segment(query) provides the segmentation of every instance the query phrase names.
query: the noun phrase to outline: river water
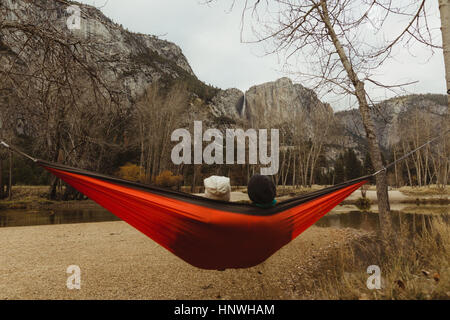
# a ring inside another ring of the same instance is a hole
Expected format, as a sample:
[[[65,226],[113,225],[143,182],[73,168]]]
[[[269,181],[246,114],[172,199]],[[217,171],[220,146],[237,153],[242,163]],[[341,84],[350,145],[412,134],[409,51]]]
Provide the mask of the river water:
[[[106,210],[98,206],[87,209],[75,209],[67,207],[59,209],[49,210],[0,210],[0,227],[9,227],[60,224],[83,223],[121,220]],[[319,227],[324,227],[353,228],[373,231],[378,229],[378,223],[377,206],[372,206],[368,212],[364,212],[351,205],[342,205],[337,207],[315,224]],[[422,223],[434,216],[441,216],[448,217],[449,211],[449,205],[419,205],[409,204],[407,205],[399,204],[391,206],[394,222],[403,220],[412,224]]]
[[[83,209],[64,208],[51,210],[23,210],[19,209],[7,210],[0,210],[0,227],[32,226],[37,225],[64,224],[77,223],[100,222],[107,221],[114,221],[121,220],[108,211],[100,207],[97,208]]]

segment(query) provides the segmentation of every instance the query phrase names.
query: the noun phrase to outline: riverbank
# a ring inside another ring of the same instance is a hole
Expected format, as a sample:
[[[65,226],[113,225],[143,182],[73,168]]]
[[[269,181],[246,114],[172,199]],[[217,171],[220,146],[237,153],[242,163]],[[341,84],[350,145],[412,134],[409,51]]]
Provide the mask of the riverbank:
[[[231,269],[223,271],[202,270],[191,266],[170,253],[124,222],[111,222],[4,228],[0,229],[0,299],[190,299],[194,300],[271,299],[450,299],[450,236],[448,224],[436,220],[429,233],[406,235],[404,230],[396,235],[396,241],[381,242],[375,233],[355,229],[321,228],[313,226],[260,265],[247,269]],[[380,266],[382,281],[380,290],[368,290],[367,285],[367,269],[370,264]],[[65,272],[71,265],[78,265],[81,271],[81,290],[69,290],[66,285],[69,275]]]
[[[262,264],[248,269],[217,271],[202,270],[191,266],[170,253],[142,234],[123,222],[104,222],[98,223],[2,228],[0,234],[0,242],[2,246],[0,253],[0,299],[307,299],[313,297],[312,286],[320,277],[332,272],[334,267],[329,257],[350,243],[358,242],[370,237],[372,233],[351,229],[321,228],[313,226]],[[68,290],[66,286],[67,277],[66,270],[69,265],[78,265],[81,269],[81,290]]]
[[[88,209],[95,208],[96,204],[90,200],[80,201],[65,201],[47,200],[48,186],[13,186],[13,196],[11,200],[5,199],[0,201],[0,209],[54,209],[67,208]],[[444,190],[440,190],[432,186],[433,187],[420,188],[403,187],[395,190],[393,189],[389,190],[389,197],[391,204],[399,203],[422,204],[437,204],[446,205],[450,203],[450,186]],[[283,188],[279,187],[277,200],[282,201],[290,198],[296,195],[322,189],[324,186],[315,185],[311,188],[302,188],[293,190],[289,187]],[[246,188],[243,187],[231,192],[231,201],[249,203],[250,201],[246,192]],[[355,204],[357,199],[361,197],[361,191],[357,190],[344,201],[341,205]],[[366,196],[373,205],[377,203],[376,191],[372,186],[366,192]],[[202,196],[205,194],[199,193],[198,195]]]
[[[347,225],[344,221],[313,226],[262,264],[253,268],[243,270],[207,271],[194,268],[171,254],[124,222],[106,222],[78,223],[70,224],[18,227],[0,227],[0,299],[367,299],[450,299],[450,232],[448,222],[440,221],[445,212],[439,207],[433,207],[437,227],[424,234],[415,231],[411,235],[395,232],[399,246],[392,248],[392,243],[382,244],[373,231],[378,229]],[[373,264],[380,265],[387,282],[383,290],[374,292],[366,289],[367,267]],[[68,290],[66,286],[68,265],[79,265],[82,273],[82,290]],[[51,206],[68,208],[68,211],[99,208],[93,201],[54,202]],[[319,222],[325,222],[325,218],[336,219],[351,211],[353,206],[341,205]],[[357,221],[365,225],[372,219],[376,219],[376,214],[367,213]],[[25,218],[37,217],[37,212],[26,210]],[[429,225],[423,218],[412,222],[421,226]],[[423,206],[416,206],[417,213],[425,214]],[[21,210],[10,210],[15,216]],[[349,214],[344,217],[354,219],[355,215]],[[403,223],[410,221],[402,218]],[[59,216],[56,212],[51,217]]]

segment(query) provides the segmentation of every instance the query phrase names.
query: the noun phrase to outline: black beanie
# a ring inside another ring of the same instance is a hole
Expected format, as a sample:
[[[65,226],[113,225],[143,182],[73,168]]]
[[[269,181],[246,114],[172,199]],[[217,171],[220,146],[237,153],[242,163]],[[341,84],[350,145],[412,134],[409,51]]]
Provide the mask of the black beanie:
[[[271,179],[267,176],[256,174],[250,180],[248,184],[248,195],[251,200],[252,201],[257,204],[271,204],[276,196],[276,188],[274,184]]]

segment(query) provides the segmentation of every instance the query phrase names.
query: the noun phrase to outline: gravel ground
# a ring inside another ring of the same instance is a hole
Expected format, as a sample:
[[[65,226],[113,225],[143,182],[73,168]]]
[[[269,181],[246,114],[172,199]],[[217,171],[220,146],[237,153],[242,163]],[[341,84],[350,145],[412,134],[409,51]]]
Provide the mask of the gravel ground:
[[[308,277],[302,277],[312,271],[328,271],[331,267],[318,263],[331,250],[335,250],[345,242],[363,236],[364,232],[351,229],[321,228],[313,226],[262,264],[248,269],[217,271],[206,271],[192,267],[167,251],[148,238],[125,223],[121,222],[111,222],[3,228],[0,229],[0,299],[299,299],[307,297],[308,293],[303,291],[301,283]],[[66,281],[69,276],[66,272],[68,265],[78,265],[81,269],[81,290],[67,290]]]

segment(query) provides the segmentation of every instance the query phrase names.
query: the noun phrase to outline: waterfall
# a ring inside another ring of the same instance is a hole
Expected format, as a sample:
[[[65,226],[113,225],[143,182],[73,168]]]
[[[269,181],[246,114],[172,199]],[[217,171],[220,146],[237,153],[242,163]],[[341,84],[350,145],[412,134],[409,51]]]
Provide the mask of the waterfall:
[[[245,91],[243,97],[243,102],[241,110],[241,117],[245,117],[246,108],[246,104]]]

